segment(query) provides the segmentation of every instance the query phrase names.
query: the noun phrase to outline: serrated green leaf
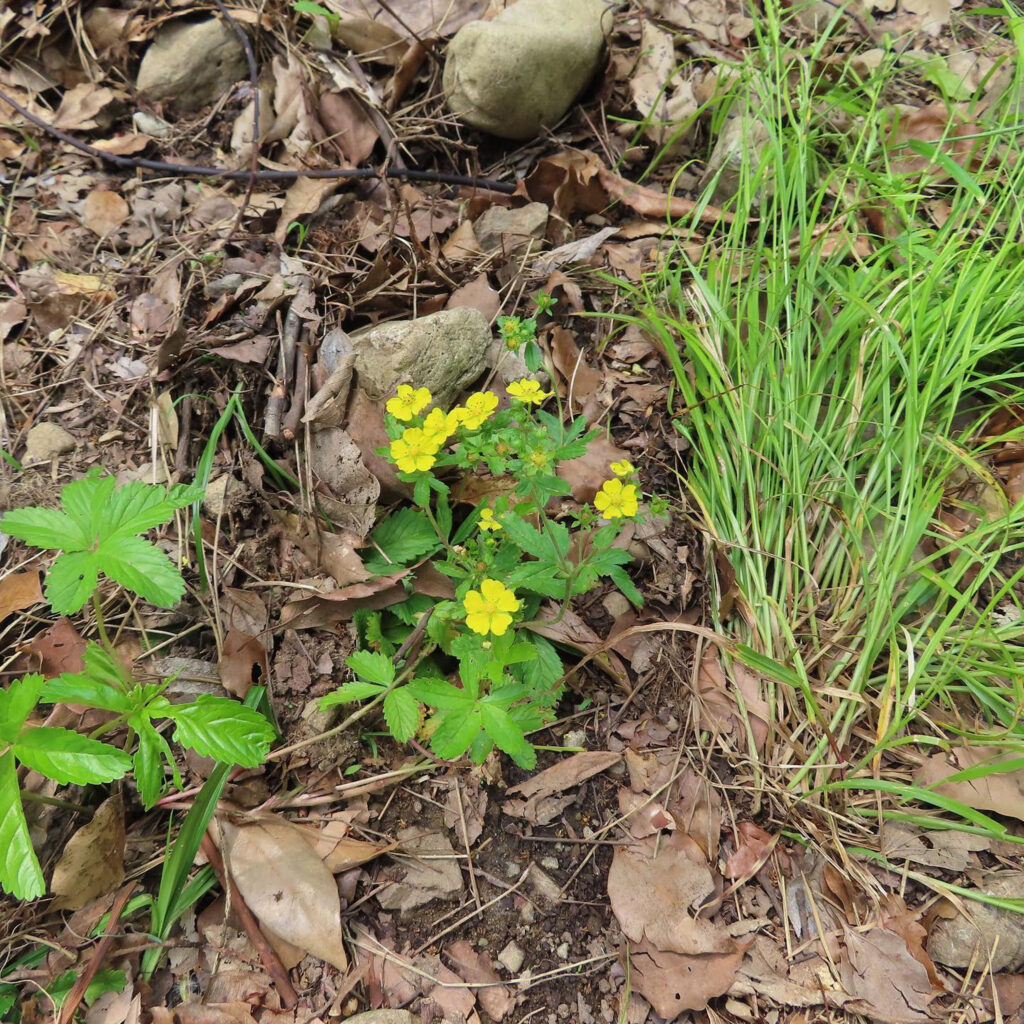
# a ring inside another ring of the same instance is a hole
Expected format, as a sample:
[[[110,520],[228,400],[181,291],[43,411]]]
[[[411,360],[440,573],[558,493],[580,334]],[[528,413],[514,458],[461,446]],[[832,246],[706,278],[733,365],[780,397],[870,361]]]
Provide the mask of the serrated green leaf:
[[[539,531],[516,514],[510,514],[502,517],[503,532],[522,551],[531,555],[549,562],[553,562],[553,548],[549,540]]]
[[[82,785],[113,781],[124,776],[132,764],[127,754],[115,747],[83,736],[69,729],[43,726],[23,729],[12,747],[13,754],[21,763],[62,784],[72,783]]]
[[[635,607],[640,608],[643,603],[643,598],[640,592],[626,572],[619,566],[613,566],[608,571],[608,576],[625,596]]]
[[[377,697],[384,691],[385,687],[379,684],[358,680],[353,680],[346,683],[334,691],[321,698],[319,707],[324,710],[342,703],[349,703]]]
[[[502,582],[511,589],[525,589],[544,596],[555,598],[564,598],[566,590],[566,580],[557,578],[558,569],[549,563],[536,561],[522,563],[514,569],[502,576]]]
[[[530,637],[537,653],[537,659],[515,667],[514,672],[531,690],[537,699],[545,701],[557,699],[558,693],[556,685],[564,673],[562,660],[557,650],[546,638],[534,633]]]
[[[45,894],[45,886],[41,870],[33,848],[22,806],[13,752],[8,751],[0,757],[0,887],[16,898],[27,900],[37,898]]]
[[[0,742],[10,743],[16,740],[24,724],[35,707],[44,688],[46,681],[42,675],[34,673],[12,681],[6,690],[0,690]]]
[[[381,653],[362,650],[354,653],[346,659],[346,664],[359,676],[363,679],[382,686],[389,685],[395,679],[395,668],[391,659]]]
[[[407,685],[387,693],[383,703],[384,718],[393,737],[400,742],[407,742],[415,733],[420,723],[420,705]]]
[[[510,756],[517,764],[526,769],[534,769],[536,762],[536,751],[508,712],[495,704],[481,704],[480,709],[483,727],[498,748]]]
[[[145,716],[134,716],[132,722],[138,737],[138,743],[133,759],[135,783],[146,810],[151,808],[159,800],[164,788],[164,773],[161,761],[166,757],[173,762],[167,743]]]
[[[116,489],[110,497],[102,517],[102,533],[105,540],[133,536],[169,522],[176,509],[190,505],[200,493],[196,488],[177,486],[169,492],[162,487],[135,481]]]
[[[394,566],[406,566],[439,549],[440,543],[432,525],[424,512],[416,508],[406,507],[386,518],[371,534],[371,541],[387,556],[383,561],[391,561],[386,571],[394,571]],[[429,488],[424,477],[423,481],[429,494]]]
[[[46,549],[79,550],[87,546],[86,537],[72,519],[61,511],[38,507],[24,507],[8,511],[0,520],[0,531],[12,537],[18,538],[35,547]]]
[[[183,577],[168,557],[154,545],[140,537],[132,536],[104,540],[97,551],[98,565],[107,576],[152,604],[167,608],[173,607],[183,596],[185,589]]]
[[[40,700],[45,703],[77,703],[117,713],[125,713],[135,708],[135,703],[122,687],[122,674],[112,656],[98,644],[91,642],[87,645],[84,657],[84,670],[79,673],[63,673],[59,676],[46,682]]]
[[[68,516],[76,523],[85,539],[87,546],[91,546],[102,534],[102,526],[106,505],[116,485],[116,479],[111,476],[101,476],[98,468],[94,468],[83,478],[65,485],[61,494],[61,503]]]
[[[192,703],[174,706],[167,712],[175,723],[174,740],[204,755],[225,763],[251,767],[261,764],[265,759],[274,736],[273,729],[264,717],[256,711],[228,698],[204,695]]]
[[[481,730],[481,715],[479,709],[472,705],[466,712],[458,711],[447,711],[438,717],[440,720],[431,737],[431,747],[442,759],[451,760],[464,754]]]
[[[474,704],[474,697],[469,693],[452,685],[445,680],[431,677],[415,678],[407,687],[417,700],[436,708],[465,711]]]
[[[98,561],[95,551],[76,551],[59,555],[46,576],[45,593],[48,601],[55,612],[62,615],[71,615],[77,613],[89,599],[96,587],[98,579]]]

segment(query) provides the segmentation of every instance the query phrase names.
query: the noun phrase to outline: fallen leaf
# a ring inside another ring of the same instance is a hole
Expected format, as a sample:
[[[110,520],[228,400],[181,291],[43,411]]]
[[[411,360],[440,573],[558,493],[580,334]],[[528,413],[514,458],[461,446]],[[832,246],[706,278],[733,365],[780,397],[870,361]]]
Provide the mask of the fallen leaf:
[[[68,841],[54,870],[51,882],[51,892],[57,897],[52,904],[54,909],[79,910],[94,900],[113,891],[124,880],[125,818],[122,796],[118,793],[103,802],[96,810],[91,821],[77,830]]]
[[[634,102],[645,121],[643,134],[662,149],[665,155],[675,155],[690,137],[698,107],[692,83],[678,74],[680,64],[676,58],[673,34],[648,19],[644,19],[641,28],[641,54],[630,82],[630,89]]]
[[[915,777],[917,784],[965,804],[974,809],[992,811],[1024,821],[1024,771],[1020,767],[1020,757],[1016,753],[989,747],[970,748],[954,746],[948,754],[939,753],[927,758]],[[942,781],[959,773],[980,766],[990,768],[992,773],[968,780],[946,782]],[[999,771],[1003,762],[1012,768],[1008,771]]]
[[[500,309],[501,298],[498,292],[491,286],[485,273],[482,273],[453,292],[445,305],[446,309],[465,307],[478,309],[489,321],[493,321]]]
[[[286,823],[263,821],[240,827],[222,819],[221,826],[227,851],[226,862],[240,892],[253,913],[279,937],[343,971],[347,970],[348,962],[342,936],[340,899],[334,876],[299,830]]]
[[[400,64],[409,45],[400,31],[381,21],[364,17],[343,18],[332,25],[331,32],[333,37],[354,54],[365,59],[395,66]]]
[[[628,688],[628,674],[617,655],[610,651],[602,649],[604,644],[600,637],[571,609],[559,610],[551,603],[542,607],[537,619],[531,626],[532,631],[552,641],[572,647],[585,654],[594,656],[594,663],[604,671],[617,683]]]
[[[41,672],[46,678],[53,678],[63,673],[80,673],[84,667],[84,655],[87,645],[85,640],[77,630],[69,618],[62,617],[34,637],[24,650],[38,663],[34,670]]]
[[[726,863],[723,871],[724,877],[736,881],[747,880],[757,872],[770,855],[778,840],[778,834],[773,836],[752,822],[739,822],[734,829],[734,840],[735,846]]]
[[[583,503],[591,502],[603,483],[613,476],[609,465],[616,461],[628,460],[631,453],[621,448],[603,435],[589,442],[586,454],[578,458],[561,462],[557,468],[557,476],[570,485],[573,498],[577,501]]]
[[[474,991],[482,1009],[495,1021],[501,1021],[515,1005],[515,998],[510,989],[500,983],[500,979],[486,954],[475,951],[467,940],[459,940],[449,947],[448,954],[458,972],[469,984],[482,986]]]
[[[669,1022],[687,1010],[703,1010],[710,1000],[729,991],[734,981],[744,954],[743,948],[738,945],[730,952],[689,955],[659,949],[650,942],[642,941],[630,946],[631,981],[634,987],[651,1005],[657,1014]]]
[[[584,411],[589,399],[597,394],[605,380],[605,375],[587,363],[576,341],[574,333],[555,324],[549,334],[553,363],[565,382],[563,392],[569,401],[571,413]],[[603,411],[594,401],[591,415],[587,417],[590,422],[595,422]],[[607,479],[607,464],[604,468],[606,474],[603,479]]]
[[[404,869],[401,877],[378,891],[377,900],[383,908],[404,913],[437,899],[452,900],[458,899],[463,890],[463,880],[456,853],[448,837],[441,832],[425,832],[422,827],[409,827],[398,831],[399,850],[390,855]]]
[[[562,801],[549,799],[555,794],[574,787],[589,778],[618,763],[622,758],[621,754],[607,751],[585,751],[576,754],[531,777],[525,782],[508,790],[508,795],[518,794],[527,799],[506,801],[503,807],[505,813],[525,819],[536,824],[546,824],[553,820],[566,805]]]
[[[864,1013],[886,1024],[922,1024],[933,1019],[928,1007],[935,995],[925,967],[911,955],[904,940],[896,934],[883,928],[876,927],[863,931],[847,928],[844,935],[845,953],[840,959],[839,966],[841,980],[846,991],[858,1001],[850,1009],[861,1007]]]
[[[116,231],[128,218],[130,214],[129,206],[119,193],[107,190],[93,190],[83,201],[82,219],[85,227],[100,237],[104,237]]]
[[[79,131],[93,129],[101,126],[96,118],[105,108],[119,98],[119,94],[112,89],[87,82],[75,86],[65,92],[60,105],[52,120],[53,127],[67,131]]]
[[[37,570],[28,572],[11,573],[0,579],[0,622],[12,613],[43,602],[43,597],[40,585],[40,574]]]
[[[747,723],[757,751],[764,749],[768,733],[769,708],[762,694],[759,677],[735,661],[730,668],[732,681],[726,674],[717,649],[708,649],[703,655],[697,676],[698,704],[698,730],[709,730],[719,735],[729,736],[736,745],[742,748],[747,747]],[[743,698],[743,709],[734,695],[737,689]]]
[[[328,134],[328,139],[338,150],[345,161],[353,167],[360,165],[369,157],[379,138],[379,133],[370,116],[363,100],[352,90],[323,92],[319,98],[319,116]]]
[[[990,849],[993,841],[988,837],[951,830],[935,830],[927,831],[908,824],[886,821],[881,828],[881,853],[898,867],[902,861],[958,872],[978,866],[979,860],[976,854]]]
[[[12,299],[0,303],[0,342],[4,342],[13,329],[25,321],[28,316],[28,309],[24,303],[16,299]]]
[[[315,213],[323,201],[340,187],[341,179],[334,179],[299,177],[287,190],[275,230],[274,237],[278,244],[284,244],[292,223],[307,215]]]
[[[360,608],[380,609],[407,599],[408,595],[400,582],[411,570],[407,568],[388,576],[375,577],[369,581],[355,584],[341,589],[322,592],[310,597],[302,597],[288,603],[282,608],[278,628],[287,627],[291,629],[315,628],[347,620]]]
[[[360,448],[342,427],[326,427],[312,433],[308,454],[309,465],[319,485],[318,499],[335,524],[361,538],[365,537],[373,527],[381,487],[377,479],[364,463]]]
[[[244,698],[252,686],[265,683],[269,674],[268,656],[266,647],[258,637],[236,630],[230,630],[224,637],[221,656],[219,660],[218,667],[221,683],[227,691],[240,699]]]

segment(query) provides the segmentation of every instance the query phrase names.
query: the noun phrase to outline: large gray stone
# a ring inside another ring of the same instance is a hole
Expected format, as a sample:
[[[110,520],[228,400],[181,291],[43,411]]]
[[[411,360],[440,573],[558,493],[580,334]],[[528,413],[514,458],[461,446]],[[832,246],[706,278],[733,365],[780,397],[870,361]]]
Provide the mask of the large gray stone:
[[[199,22],[174,22],[159,31],[142,59],[136,83],[139,93],[152,100],[171,100],[181,110],[195,110],[213,103],[224,91],[246,76],[246,60],[242,43],[232,28],[215,17]]]
[[[936,916],[926,943],[927,952],[933,960],[950,967],[966,967],[975,962],[994,972],[1017,972],[1024,966],[1024,918],[1019,913],[970,900],[963,900],[965,913],[955,913],[954,917]],[[1024,880],[1017,871],[992,873],[985,879],[976,881],[980,890],[989,896],[1018,900],[1024,897]]]
[[[456,116],[471,125],[502,138],[522,140],[536,136],[542,128],[558,122],[592,78],[597,69],[606,31],[611,25],[611,12],[603,0],[520,0],[490,21],[474,21],[461,28],[449,45],[442,81],[449,107]]]
[[[486,358],[492,337],[487,319],[477,309],[468,307],[441,311],[418,319],[385,323],[351,340],[355,350],[354,364],[359,384],[371,399],[381,403],[394,396],[400,384],[429,388],[437,405],[447,408],[453,404],[459,394],[473,383],[486,369]]]

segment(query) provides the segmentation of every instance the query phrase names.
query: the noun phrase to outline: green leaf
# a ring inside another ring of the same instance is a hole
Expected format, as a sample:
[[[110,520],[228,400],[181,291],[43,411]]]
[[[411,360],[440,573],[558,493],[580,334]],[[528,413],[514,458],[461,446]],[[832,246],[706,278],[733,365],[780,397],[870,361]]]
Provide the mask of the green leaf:
[[[451,760],[464,754],[481,730],[481,714],[478,708],[472,706],[465,712],[448,711],[437,717],[440,719],[431,738],[431,747],[442,759]]]
[[[464,711],[473,705],[474,697],[466,691],[458,688],[445,680],[431,677],[415,678],[407,687],[415,698],[421,702],[437,708]]]
[[[0,520],[0,528],[5,534],[22,540],[34,547],[69,551],[80,550],[87,546],[87,540],[79,527],[64,512],[40,507],[24,507],[8,511]]]
[[[110,476],[102,477],[97,466],[84,477],[64,486],[61,496],[61,503],[68,516],[76,523],[85,539],[87,546],[91,546],[103,533],[104,514],[107,504],[116,485],[116,479]]]
[[[265,759],[274,736],[273,729],[264,717],[256,711],[228,698],[204,695],[191,704],[175,705],[167,712],[176,725],[174,739],[201,754],[229,764],[251,767],[261,764]]]
[[[65,673],[45,683],[40,700],[45,703],[70,703],[81,704],[118,713],[127,713],[134,709],[136,702],[122,689],[122,675],[113,657],[98,644],[89,642],[84,655],[84,670],[79,673]]]
[[[522,563],[502,577],[502,582],[511,589],[526,589],[543,596],[562,599],[566,591],[566,580],[557,578],[558,569],[547,562],[531,561]]]
[[[89,599],[96,587],[98,579],[98,561],[96,553],[92,551],[76,551],[62,554],[57,558],[47,575],[45,586],[46,598],[55,612],[62,615],[71,615],[77,613]]]
[[[378,684],[357,680],[347,682],[332,692],[322,697],[320,701],[320,708],[324,710],[342,703],[349,703],[377,697],[384,691],[385,687]]]
[[[536,751],[507,711],[493,704],[483,704],[480,708],[483,727],[499,748],[511,757],[517,764],[526,769],[533,769],[536,764]]]
[[[635,607],[640,608],[643,603],[643,598],[640,592],[626,572],[619,566],[614,566],[607,571],[609,577],[626,597]]]
[[[23,730],[12,747],[14,755],[21,763],[62,784],[72,783],[82,785],[113,781],[124,776],[131,766],[130,758],[126,753],[112,746],[83,736],[69,729],[50,727],[31,727]]]
[[[30,674],[20,679],[13,680],[6,690],[0,690],[0,741],[10,743],[16,740],[24,724],[35,707],[46,683],[45,678],[39,674]]]
[[[432,524],[422,510],[406,507],[386,518],[371,534],[371,540],[387,557],[381,560],[393,564],[384,571],[393,571],[392,566],[406,566],[435,551],[441,546]],[[377,559],[369,559],[367,563],[377,563]]]
[[[393,737],[400,742],[407,742],[415,734],[420,722],[420,705],[408,686],[393,690],[386,695],[383,704],[384,718]]]
[[[34,899],[45,894],[45,886],[41,870],[32,845],[22,805],[13,753],[9,751],[0,756],[0,887],[16,898],[25,900]]]
[[[129,537],[166,523],[171,519],[176,509],[187,506],[202,495],[202,491],[194,487],[177,485],[168,492],[162,487],[136,481],[118,488],[111,496],[104,511],[102,521],[104,539],[111,539]]]
[[[515,674],[532,690],[535,699],[539,699],[545,703],[552,703],[557,699],[560,689],[556,685],[564,673],[562,660],[556,648],[545,638],[537,634],[532,634],[531,639],[537,653],[535,660],[516,667]]]
[[[146,809],[151,808],[161,796],[164,788],[164,773],[162,765],[162,757],[167,757],[170,761],[170,750],[163,738],[145,716],[140,715],[133,717],[132,724],[137,734],[138,743],[133,759],[135,781],[140,796]]]
[[[512,542],[524,552],[550,562],[554,562],[553,548],[549,540],[539,531],[515,513],[502,517],[503,531]]]
[[[393,682],[395,678],[395,668],[390,658],[380,653],[363,650],[354,653],[346,659],[346,663],[358,676],[372,683],[385,686]]]
[[[104,540],[97,552],[100,567],[107,576],[147,601],[160,607],[171,608],[181,599],[185,590],[184,581],[180,573],[168,557],[156,546],[140,537],[133,536]]]

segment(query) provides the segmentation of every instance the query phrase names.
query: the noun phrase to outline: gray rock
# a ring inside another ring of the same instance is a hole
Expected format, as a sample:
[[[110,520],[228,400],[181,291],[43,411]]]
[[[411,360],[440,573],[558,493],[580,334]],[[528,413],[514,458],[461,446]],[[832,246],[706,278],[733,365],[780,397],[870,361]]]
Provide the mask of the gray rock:
[[[495,206],[488,208],[473,224],[474,233],[482,251],[487,253],[496,252],[512,253],[523,250],[533,241],[543,239],[549,215],[549,208],[544,203],[532,203],[520,208],[510,208]]]
[[[394,396],[399,385],[406,384],[429,389],[437,405],[448,409],[459,394],[473,383],[486,369],[486,358],[492,339],[488,320],[475,308],[454,308],[413,320],[385,323],[351,340],[355,350],[355,367],[359,384],[371,399],[381,403]]]
[[[604,45],[604,33],[611,25],[611,13],[603,0],[520,0],[490,21],[475,21],[463,26],[450,43],[442,79],[451,112],[469,124],[504,139],[526,140],[537,135],[541,128],[558,122],[593,77]]]
[[[513,939],[502,949],[497,958],[500,964],[506,968],[511,974],[517,974],[525,960],[525,952]]]
[[[217,18],[211,18],[203,21],[187,23],[179,21],[168,25],[159,31],[143,57],[136,82],[138,92],[152,100],[172,100],[181,110],[195,110],[212,103],[225,91],[246,75],[246,61],[242,43],[232,28]]]
[[[35,425],[29,430],[26,441],[26,449],[22,460],[27,464],[45,461],[74,450],[78,444],[76,438],[57,423],[43,422]]]
[[[958,913],[952,918],[936,917],[928,937],[926,948],[931,959],[950,967],[966,967],[975,962],[983,964],[993,972],[1015,972],[1024,967],[1024,915],[971,900],[964,900],[968,915]],[[992,873],[979,889],[989,896],[1016,899],[1024,898],[1024,882],[1018,872]]]

